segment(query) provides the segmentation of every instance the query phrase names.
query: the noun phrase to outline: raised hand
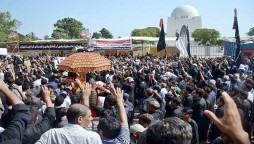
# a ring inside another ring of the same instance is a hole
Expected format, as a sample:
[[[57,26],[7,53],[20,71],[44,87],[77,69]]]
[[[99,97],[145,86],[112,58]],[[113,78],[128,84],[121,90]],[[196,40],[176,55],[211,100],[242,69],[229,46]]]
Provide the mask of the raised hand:
[[[47,86],[42,86],[42,92],[44,101],[45,100],[50,99],[50,92]]]
[[[92,85],[88,83],[86,83],[86,86],[84,90],[84,96],[89,97],[91,94],[92,89]]]
[[[11,85],[17,90],[20,90],[18,86],[15,84]]]
[[[87,83],[86,84],[85,90],[83,87],[82,92],[82,96],[81,100],[82,104],[83,104],[89,107],[89,97],[91,94],[92,88],[91,84]]]
[[[250,142],[248,139],[248,135],[243,129],[240,116],[236,105],[231,97],[225,92],[223,92],[221,97],[224,101],[225,102],[224,107],[224,115],[220,120],[213,112],[206,110],[204,112],[205,114],[221,131],[222,132],[228,136],[235,142],[233,143],[242,144],[250,144]]]
[[[42,92],[43,98],[45,102],[47,107],[54,107],[52,102],[50,98],[50,92],[47,86],[42,86]]]
[[[2,91],[4,89],[8,89],[8,87],[6,83],[1,79],[0,80],[0,91]]]
[[[117,87],[115,90],[115,88],[111,88],[110,90],[112,95],[115,97],[117,102],[121,102],[122,104],[123,100],[123,90],[121,90],[121,89]]]

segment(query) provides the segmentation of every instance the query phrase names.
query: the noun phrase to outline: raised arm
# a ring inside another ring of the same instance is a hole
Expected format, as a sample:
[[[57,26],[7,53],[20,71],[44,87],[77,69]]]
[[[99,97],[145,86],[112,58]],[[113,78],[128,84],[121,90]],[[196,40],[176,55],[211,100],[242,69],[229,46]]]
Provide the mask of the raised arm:
[[[19,87],[15,84],[13,84],[13,87],[18,91],[22,98],[22,102],[23,101],[28,98],[26,96]]]
[[[42,86],[42,89],[43,99],[46,104],[47,107],[44,114],[43,115],[43,120],[38,123],[32,126],[27,128],[26,131],[24,138],[22,140],[23,143],[35,143],[40,137],[40,136],[51,128],[56,117],[55,110],[52,102],[51,101],[50,96],[50,92],[46,86]],[[33,136],[33,138],[30,137]]]
[[[199,70],[200,78],[201,81],[205,81],[201,68],[197,69]]]
[[[0,81],[0,91],[5,95],[7,99],[10,104],[11,105],[13,106],[17,104],[23,104],[23,101],[14,94],[7,86],[1,78]]]
[[[81,94],[82,94],[81,98],[81,102],[84,106],[85,105],[89,107],[89,97],[91,94],[92,88],[91,84],[87,83],[86,82],[86,86],[84,89],[84,87],[81,83],[79,79],[75,79],[76,82],[81,90]]]
[[[30,114],[29,109],[26,105],[24,105],[23,101],[19,98],[13,93],[12,93],[3,81],[4,80],[0,79],[0,90],[6,97],[6,98],[12,106],[11,113],[13,116],[8,127],[1,133],[0,138],[1,142],[13,139],[20,140],[22,139],[25,133],[25,129],[26,129],[31,118]]]
[[[54,107],[52,102],[50,98],[50,92],[46,86],[42,86],[43,97],[44,101],[45,102],[47,107]]]
[[[123,98],[123,91],[119,88],[111,88],[113,89],[112,93],[115,97],[117,102],[118,112],[119,110],[119,116],[121,124],[122,125],[128,125],[128,122],[126,112],[124,107]]]
[[[243,129],[239,113],[237,109],[237,107],[232,98],[225,92],[223,92],[221,97],[224,101],[225,102],[224,107],[224,114],[222,118],[221,119],[216,116],[213,112],[206,110],[205,109],[205,114],[221,131],[223,133],[230,137],[234,143],[239,144],[250,144],[250,142],[248,138],[248,135]]]
[[[119,113],[119,118],[121,125],[121,129],[120,133],[117,138],[121,143],[125,144],[129,144],[130,142],[130,132],[129,132],[127,116],[125,110],[123,100],[123,92],[120,88],[116,88],[116,89],[113,87],[111,87],[111,91],[114,96],[115,96],[117,103],[117,105]]]

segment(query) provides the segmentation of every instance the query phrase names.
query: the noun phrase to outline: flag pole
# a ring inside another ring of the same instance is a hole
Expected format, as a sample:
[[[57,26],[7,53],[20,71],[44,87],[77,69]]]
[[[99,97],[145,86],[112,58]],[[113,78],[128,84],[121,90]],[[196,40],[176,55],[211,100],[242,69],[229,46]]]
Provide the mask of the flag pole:
[[[188,26],[187,27],[186,31],[187,41],[187,52],[189,57],[191,57],[190,50],[190,38]]]
[[[243,55],[242,50],[240,38],[239,31],[237,16],[237,11],[235,8],[234,13],[234,19],[233,28],[235,31],[236,47],[235,54],[234,59],[235,57],[235,61],[238,67],[241,65],[239,64],[245,64],[245,60]]]
[[[168,47],[165,47],[165,58],[167,58],[167,51],[166,48]]]
[[[166,48],[165,35],[163,23],[163,19],[160,19],[160,26],[161,28],[160,35],[157,45],[157,51],[158,53],[164,49],[165,49],[165,57],[166,55]]]
[[[18,35],[18,54],[20,51],[20,39]]]

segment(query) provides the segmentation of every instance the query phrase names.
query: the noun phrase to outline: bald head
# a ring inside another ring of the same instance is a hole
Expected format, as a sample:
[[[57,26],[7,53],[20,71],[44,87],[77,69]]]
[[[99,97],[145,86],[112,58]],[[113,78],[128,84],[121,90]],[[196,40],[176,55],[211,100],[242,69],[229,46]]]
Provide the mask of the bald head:
[[[80,116],[86,116],[89,110],[90,112],[90,110],[87,106],[80,104],[74,104],[72,105],[71,105],[67,112],[67,117],[68,123],[75,124],[76,124],[76,119]]]

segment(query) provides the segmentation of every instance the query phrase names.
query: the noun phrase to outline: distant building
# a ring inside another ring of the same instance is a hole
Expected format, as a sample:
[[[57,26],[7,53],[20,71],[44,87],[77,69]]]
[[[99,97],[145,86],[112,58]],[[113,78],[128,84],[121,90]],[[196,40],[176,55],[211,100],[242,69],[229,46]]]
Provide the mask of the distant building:
[[[182,29],[184,25],[188,28],[190,36],[190,52],[192,56],[200,57],[205,58],[210,58],[223,56],[223,51],[220,46],[211,46],[207,47],[207,46],[198,45],[198,42],[194,41],[194,40],[191,36],[192,33],[197,29],[202,29],[202,22],[201,17],[197,9],[190,5],[182,5],[177,7],[172,11],[171,16],[172,17],[168,17],[167,24],[167,29],[166,34],[167,32],[167,37],[171,39],[176,38],[176,32],[178,32],[179,33],[186,49],[187,45],[187,40],[186,33],[184,29]]]
[[[196,29],[200,29],[202,28],[202,24],[201,17],[198,12],[193,6],[187,5],[182,5],[177,7],[172,11],[171,16],[172,17],[168,17],[167,26],[167,37],[175,37],[175,33],[178,32],[180,33],[182,26],[184,25],[188,26],[189,32],[190,34],[196,30]]]
[[[245,58],[254,58],[254,38],[250,37],[241,37],[241,45],[242,51],[244,55]],[[236,42],[235,37],[223,37],[225,38],[221,38],[224,42],[224,54],[228,56],[230,56],[234,58],[235,56],[236,46]]]

